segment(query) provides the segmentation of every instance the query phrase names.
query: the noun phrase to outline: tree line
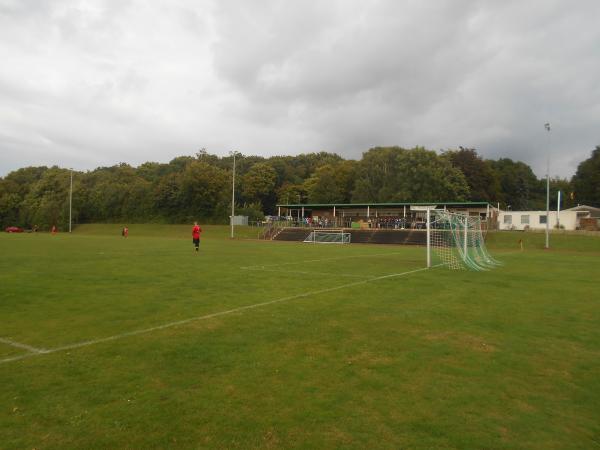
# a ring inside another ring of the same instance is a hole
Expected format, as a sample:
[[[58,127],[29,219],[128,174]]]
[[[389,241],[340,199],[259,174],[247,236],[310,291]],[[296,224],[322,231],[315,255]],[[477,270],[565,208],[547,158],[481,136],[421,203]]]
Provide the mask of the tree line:
[[[461,148],[438,153],[424,148],[376,147],[364,152],[360,160],[345,159],[336,154],[324,152],[287,156],[260,157],[237,155],[236,160],[236,214],[247,215],[253,220],[260,219],[266,214],[274,214],[278,203],[332,203],[486,201],[514,210],[546,209],[546,180],[537,178],[528,164],[506,158],[495,160],[483,159],[475,149]],[[213,155],[202,149],[193,156],[179,156],[167,163],[147,162],[137,167],[122,163],[85,172],[73,172],[72,218],[74,223],[107,222],[135,223],[144,222],[184,223],[199,220],[205,223],[227,223],[230,212],[233,157]],[[0,223],[2,227],[13,225],[46,228],[56,224],[61,229],[67,228],[69,212],[70,169],[43,166],[20,168],[0,179]],[[562,208],[579,204],[600,205],[600,146],[596,146],[589,158],[581,163],[571,180],[559,178],[551,179],[551,208],[556,208],[556,194],[559,189],[563,194]]]

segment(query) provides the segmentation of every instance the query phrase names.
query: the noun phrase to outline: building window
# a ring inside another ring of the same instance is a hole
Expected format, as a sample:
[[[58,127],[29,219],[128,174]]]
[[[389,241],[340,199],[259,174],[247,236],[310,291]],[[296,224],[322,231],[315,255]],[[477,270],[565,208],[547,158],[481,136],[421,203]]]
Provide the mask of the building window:
[[[513,224],[512,223],[512,215],[504,215],[504,224],[509,225]]]
[[[528,215],[521,215],[521,224],[528,224],[530,223],[529,218],[530,220],[530,216]]]
[[[547,222],[547,216],[545,215],[540,215],[539,218],[539,223],[542,224],[546,224]]]

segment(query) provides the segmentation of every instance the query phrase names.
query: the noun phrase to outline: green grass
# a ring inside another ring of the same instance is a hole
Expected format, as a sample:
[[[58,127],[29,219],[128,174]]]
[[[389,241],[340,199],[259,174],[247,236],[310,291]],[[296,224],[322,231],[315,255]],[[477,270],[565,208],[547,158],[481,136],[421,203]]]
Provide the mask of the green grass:
[[[120,225],[86,225],[69,234],[0,235],[0,337],[49,350],[230,310],[235,312],[48,354],[34,354],[0,342],[0,360],[29,355],[22,359],[0,363],[0,449],[123,448],[474,448],[590,449],[600,447],[600,291],[598,287],[600,244],[599,237],[560,235],[552,236],[552,250],[543,250],[543,233],[492,233],[487,241],[491,252],[506,265],[490,272],[451,271],[439,268],[373,281],[367,279],[424,267],[424,248],[365,245],[338,246],[256,241],[257,229],[236,227],[237,240],[229,240],[229,227],[205,226],[200,254],[193,253],[189,226],[130,225],[130,238],[120,238]],[[277,299],[284,301],[246,309],[238,309]]]
[[[191,225],[146,224],[129,224],[129,237],[153,237],[168,238],[187,239],[190,235]],[[74,230],[77,235],[108,236],[120,236],[123,224],[83,224],[76,227]],[[205,236],[209,236],[209,239],[221,238],[221,239],[230,237],[231,230],[229,226],[217,225],[203,225],[202,223],[201,227]],[[234,237],[240,239],[257,239],[263,230],[259,227],[243,226],[236,226],[234,230]]]

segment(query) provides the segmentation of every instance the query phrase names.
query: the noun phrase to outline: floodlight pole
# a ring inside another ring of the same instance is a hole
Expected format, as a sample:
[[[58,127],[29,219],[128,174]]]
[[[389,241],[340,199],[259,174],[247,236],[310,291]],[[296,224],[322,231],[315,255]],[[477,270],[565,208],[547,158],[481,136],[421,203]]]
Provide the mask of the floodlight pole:
[[[431,268],[431,248],[430,227],[430,210],[431,209],[427,208],[426,213],[426,225],[427,253],[427,268]]]
[[[557,229],[560,229],[560,210],[561,196],[561,192],[559,189],[557,196],[557,218],[556,223]]]
[[[73,180],[73,170],[71,167],[70,172],[70,182],[69,203],[69,233],[73,232],[72,231],[72,200]]]
[[[546,227],[545,246],[546,250],[550,248],[549,241],[549,225],[550,221],[549,214],[549,194],[550,190],[549,183],[549,152],[548,154],[549,148],[547,148],[547,163],[546,186],[547,193],[546,206]],[[550,136],[549,133],[551,129],[550,124],[546,122],[545,128],[548,133],[548,137]],[[549,142],[549,137],[548,140]]]
[[[231,230],[231,237],[233,240],[234,236],[234,224],[235,202],[235,179],[236,157],[236,152],[234,151],[230,153],[233,155],[233,161],[232,184],[232,193],[231,216],[230,220]]]

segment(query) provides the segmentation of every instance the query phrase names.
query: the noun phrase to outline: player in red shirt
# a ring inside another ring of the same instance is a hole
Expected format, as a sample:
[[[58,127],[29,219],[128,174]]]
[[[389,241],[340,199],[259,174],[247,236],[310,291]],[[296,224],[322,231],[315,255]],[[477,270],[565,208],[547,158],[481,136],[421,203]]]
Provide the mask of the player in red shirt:
[[[197,252],[199,251],[200,235],[202,231],[201,227],[199,226],[197,222],[195,222],[194,225],[192,232],[194,247],[195,247],[195,251]]]

